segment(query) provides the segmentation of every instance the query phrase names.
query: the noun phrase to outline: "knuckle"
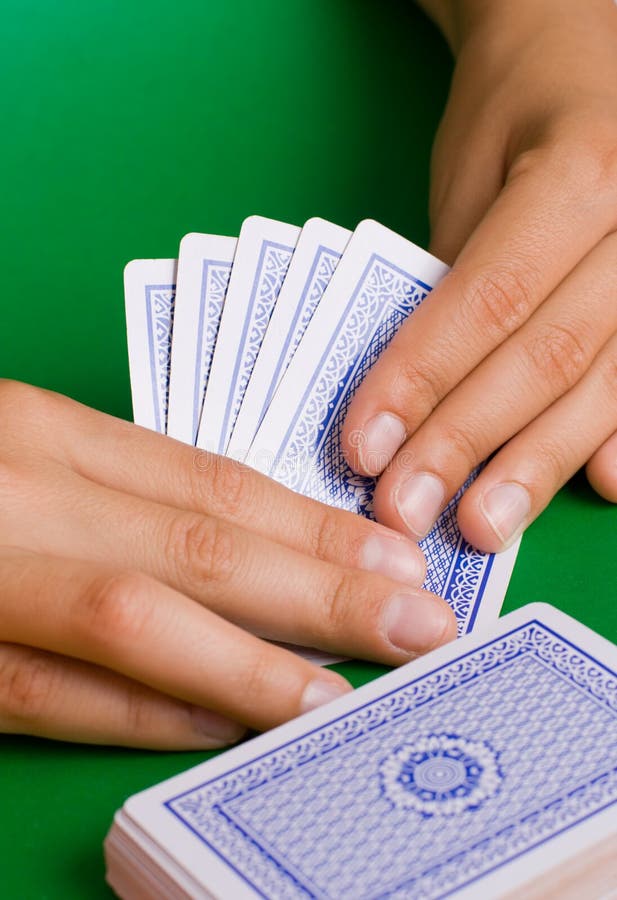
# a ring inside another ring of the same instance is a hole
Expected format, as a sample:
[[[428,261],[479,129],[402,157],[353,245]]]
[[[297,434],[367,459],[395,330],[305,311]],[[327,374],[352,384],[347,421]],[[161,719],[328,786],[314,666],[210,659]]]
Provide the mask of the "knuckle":
[[[338,637],[345,629],[349,622],[351,610],[355,608],[364,608],[357,581],[353,573],[344,571],[338,576],[337,580],[330,591],[326,592],[323,602],[322,618],[320,631],[322,637],[328,640]]]
[[[80,618],[87,635],[108,644],[128,643],[139,641],[144,632],[151,617],[150,580],[144,575],[138,572],[125,572],[102,577],[95,580],[81,602],[82,613]]]
[[[402,355],[394,378],[394,393],[403,396],[408,404],[411,400],[416,408],[415,415],[418,424],[426,418],[438,404],[445,393],[445,386],[443,382],[443,376],[436,368],[425,361],[414,357],[407,352]],[[405,410],[405,419],[409,419],[409,410]]]
[[[267,691],[272,681],[272,668],[269,654],[266,649],[260,650],[252,658],[249,666],[243,669],[242,692],[249,707],[258,708],[263,705],[264,695]]]
[[[10,379],[2,378],[0,381],[0,404],[3,408],[19,408],[22,402],[27,401],[31,395],[37,391],[37,389],[29,385]]]
[[[208,454],[206,466],[203,462],[195,466],[196,475],[193,480],[196,499],[201,506],[205,505],[214,514],[234,519],[243,514],[250,505],[254,488],[254,474],[250,468],[236,461],[217,454]],[[203,452],[198,458],[203,460]]]
[[[456,468],[466,468],[468,472],[477,465],[483,458],[478,445],[478,441],[475,435],[457,425],[449,424],[444,426],[443,432],[440,436],[440,446],[443,447],[449,458],[456,460]],[[459,464],[462,459],[464,465]]]
[[[5,421],[18,415],[20,423],[26,422],[37,423],[42,417],[47,415],[50,406],[52,402],[53,394],[30,385],[8,379],[1,379],[0,384],[0,414]]]
[[[40,652],[4,647],[2,654],[2,661],[0,665],[0,705],[5,716],[14,721],[29,722],[39,721],[49,713],[50,701],[57,689],[58,671],[51,658]]]
[[[608,396],[617,408],[617,340],[613,342],[613,346],[609,352],[605,354],[601,369],[604,388],[607,398]]]
[[[232,528],[226,523],[213,517],[191,515],[178,518],[172,523],[168,539],[167,556],[182,578],[197,578],[200,582],[207,581],[221,583],[229,581],[237,567],[236,546]]]
[[[153,721],[153,707],[144,694],[143,687],[136,685],[128,688],[125,701],[126,705],[125,718],[126,731],[129,735],[140,736],[147,735],[152,731]]]
[[[590,109],[582,113],[578,111],[576,119],[565,117],[548,142],[521,153],[510,170],[510,177],[526,173],[540,165],[554,174],[555,179],[570,190],[574,189],[579,196],[616,198],[617,194],[617,119],[607,116],[604,108],[600,112]],[[595,135],[592,143],[585,138],[589,134]]]
[[[474,329],[480,328],[495,340],[501,342],[520,326],[531,312],[533,300],[531,286],[534,280],[528,268],[522,268],[517,262],[516,266],[503,266],[497,269],[476,273],[460,291],[461,307],[463,316]]]
[[[551,473],[555,484],[560,484],[566,481],[572,473],[571,468],[571,461],[573,457],[572,448],[563,440],[559,441],[551,439],[549,436],[545,436],[538,448],[537,455],[541,462],[542,466],[542,471]]]
[[[542,328],[535,333],[527,349],[527,354],[533,368],[549,386],[554,394],[559,396],[576,383],[586,368],[589,354],[582,332],[578,333],[571,327],[554,323]]]
[[[533,146],[520,151],[516,154],[507,170],[507,178],[506,183],[510,183],[519,179],[525,179],[529,174],[534,172],[543,161],[545,161],[549,151],[547,147],[541,145],[539,146]]]
[[[564,165],[568,166],[568,174],[570,179],[585,189],[598,195],[606,195],[608,191],[613,198],[617,192],[617,126],[612,123],[594,121],[593,130],[595,140],[591,143],[579,137],[566,143],[563,149],[567,151],[567,163],[564,159]]]
[[[336,553],[337,549],[340,545],[339,537],[341,529],[336,517],[330,509],[319,510],[315,519],[310,524],[307,543],[311,554],[318,559],[331,559]]]

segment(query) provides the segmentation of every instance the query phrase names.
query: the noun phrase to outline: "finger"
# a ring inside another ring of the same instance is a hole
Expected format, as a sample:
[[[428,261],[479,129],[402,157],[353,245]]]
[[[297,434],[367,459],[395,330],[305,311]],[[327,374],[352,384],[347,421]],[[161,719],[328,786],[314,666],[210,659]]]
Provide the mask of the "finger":
[[[431,183],[430,206],[431,235],[430,252],[451,266],[464,245],[500,192],[504,183],[504,168],[502,143],[499,131],[482,119],[474,134],[469,134],[470,117],[468,108],[449,101],[435,140],[431,162]],[[466,148],[465,153],[458,156],[455,165],[452,164],[452,147],[458,144]],[[478,172],[482,172],[482,178],[478,180]]]
[[[200,450],[87,408],[58,395],[38,391],[34,399],[39,417],[63,421],[57,452],[62,462],[89,479],[118,491],[129,493],[169,506],[215,516],[303,552],[344,565],[378,572],[398,581],[416,586],[424,582],[426,567],[422,551],[405,537],[365,518],[315,502],[289,490],[238,462]]]
[[[35,514],[26,522],[29,544],[40,552],[91,559],[123,569],[138,569],[161,581],[246,630],[274,640],[315,647],[328,651],[395,664],[425,652],[455,635],[451,608],[442,600],[422,590],[406,587],[386,577],[322,561],[210,516],[184,512],[104,488],[64,470],[61,494],[71,506],[71,516],[62,515],[56,528],[49,524],[59,517],[51,502],[47,509],[40,498]],[[397,608],[406,622],[406,646],[394,645],[386,626]]]
[[[380,475],[406,438],[413,433],[451,389],[523,323],[588,252],[616,226],[617,187],[600,164],[590,160],[589,146],[572,147],[565,141],[557,150],[543,148],[521,159],[504,188],[463,249],[452,270],[397,333],[389,347],[364,380],[351,405],[343,431],[343,445],[349,463],[358,473]],[[366,439],[359,445],[349,437],[362,432]]]
[[[460,527],[466,539],[484,551],[497,552],[510,546],[528,525],[547,505],[556,492],[615,431],[617,424],[617,336],[602,350],[593,366],[580,382],[505,446],[494,458],[462,498],[458,513]]]
[[[601,496],[613,503],[617,503],[617,431],[595,452],[587,464],[586,469],[587,478],[594,489]]]
[[[394,528],[404,529],[415,539],[421,539],[429,531],[441,510],[479,464],[534,419],[577,382],[589,367],[600,349],[617,330],[617,306],[611,299],[617,289],[617,277],[614,265],[617,237],[613,234],[598,245],[517,333],[496,350],[450,393],[405,445],[379,481],[375,496],[375,510],[380,521]]]
[[[281,648],[267,644],[228,623],[182,595],[140,573],[122,572],[76,560],[29,555],[4,549],[1,554],[0,571],[3,593],[0,640],[45,650],[102,666],[169,696],[260,730],[274,726],[349,690],[348,682],[333,672],[319,668]]]
[[[137,747],[160,750],[218,749],[240,739],[245,730],[242,726],[200,707],[176,700],[100,667],[32,648],[0,643],[0,732],[35,736],[73,742]]]

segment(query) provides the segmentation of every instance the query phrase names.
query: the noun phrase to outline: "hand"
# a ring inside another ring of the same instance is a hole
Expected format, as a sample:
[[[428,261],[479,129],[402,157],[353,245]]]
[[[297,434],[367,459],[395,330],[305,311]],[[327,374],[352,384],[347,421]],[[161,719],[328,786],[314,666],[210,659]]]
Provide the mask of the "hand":
[[[419,589],[425,574],[424,558],[415,544],[375,523],[304,499],[247,468],[94,411],[58,395],[10,382],[0,382],[0,420],[3,424],[0,471],[0,730],[73,740],[171,749],[219,747],[240,737],[245,726],[266,729],[351,689],[347,681],[249,633],[397,665],[455,636],[454,618],[446,602]]]
[[[483,551],[499,551],[509,546],[577,469],[586,463],[590,483],[607,499],[617,502],[617,8],[611,0],[519,0],[462,0],[455,2],[425,0],[459,52],[449,102],[434,146],[431,203],[434,253],[455,266],[405,325],[359,389],[347,417],[343,439],[348,460],[357,473],[380,475],[374,505],[379,521],[419,539],[428,532],[442,509],[479,463],[496,453],[462,498],[458,515],[463,536]]]

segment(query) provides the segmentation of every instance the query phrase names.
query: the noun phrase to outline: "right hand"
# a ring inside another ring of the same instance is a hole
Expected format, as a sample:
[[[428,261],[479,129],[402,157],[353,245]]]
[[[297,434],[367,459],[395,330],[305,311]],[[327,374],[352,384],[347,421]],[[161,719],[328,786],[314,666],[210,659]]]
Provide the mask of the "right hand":
[[[83,406],[62,396],[13,382],[0,382],[0,417],[4,433],[0,450],[0,731],[72,740],[166,749],[217,748],[240,738],[246,726],[263,731],[351,689],[344,679],[260,638],[289,642],[396,666],[456,636],[454,616],[445,601],[419,589],[425,574],[423,555],[414,543],[376,523],[301,497],[234,461],[206,453]]]

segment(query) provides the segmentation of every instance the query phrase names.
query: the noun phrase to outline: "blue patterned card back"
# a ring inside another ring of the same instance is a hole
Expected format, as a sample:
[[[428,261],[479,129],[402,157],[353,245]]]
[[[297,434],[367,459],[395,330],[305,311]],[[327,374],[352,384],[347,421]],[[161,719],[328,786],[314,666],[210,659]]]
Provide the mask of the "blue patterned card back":
[[[232,268],[232,262],[204,258],[200,296],[197,343],[195,367],[193,407],[193,436],[196,440],[206,387],[209,376],[226,294]]]
[[[609,809],[617,809],[617,672],[587,650],[545,623],[537,614],[511,616],[520,624],[463,652],[451,652],[448,661],[407,680],[336,717],[305,733],[298,722],[294,738],[253,756],[248,744],[241,763],[166,799],[164,807],[207,848],[227,864],[255,895],[270,898],[439,898],[470,885]],[[199,872],[207,885],[207,871]]]
[[[348,467],[341,450],[341,430],[349,405],[357,387],[378,357],[382,354],[403,322],[416,309],[429,293],[431,286],[375,252],[365,266],[320,359],[316,361],[310,381],[292,416],[269,473],[290,488],[320,501],[371,517],[374,479],[357,475]],[[426,588],[447,599],[456,614],[460,633],[465,633],[473,627],[493,563],[493,556],[478,552],[462,538],[456,519],[456,509],[463,488],[447,507],[430,534],[420,543],[428,562]]]
[[[292,258],[294,248],[268,240],[263,242],[246,312],[245,318],[241,326],[240,338],[233,366],[229,391],[225,409],[218,451],[222,454],[226,448],[238,415],[239,410],[276,301]]]
[[[271,383],[263,403],[259,420],[260,422],[272,399],[275,390],[297,349],[304,334],[341,258],[341,254],[331,248],[320,246],[318,250],[312,267],[301,294],[289,334],[289,340],[277,363]]]
[[[154,412],[154,422],[156,431],[166,434],[169,397],[169,387],[171,356],[171,346],[176,284],[150,284],[145,286],[146,317],[148,334],[148,350]]]

